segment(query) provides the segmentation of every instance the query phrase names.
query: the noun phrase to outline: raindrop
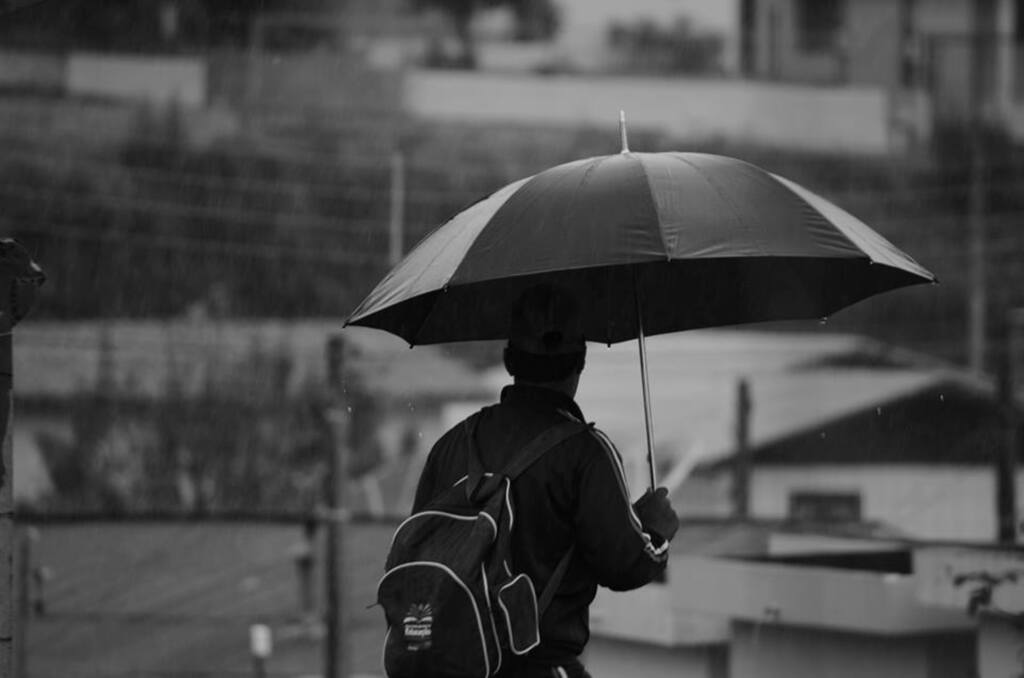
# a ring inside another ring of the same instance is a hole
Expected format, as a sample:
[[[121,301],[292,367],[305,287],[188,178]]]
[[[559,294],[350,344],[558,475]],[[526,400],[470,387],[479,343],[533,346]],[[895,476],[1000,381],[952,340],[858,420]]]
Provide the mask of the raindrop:
[[[819,323],[821,325],[825,325],[827,322],[829,317],[825,316],[824,317],[820,318]]]
[[[940,402],[944,402],[944,394],[940,394],[939,397]]]
[[[876,407],[876,415],[880,416],[882,412],[882,408],[880,407]]]
[[[826,437],[826,432],[824,431],[823,430],[820,434],[820,438],[823,439],[827,438]]]
[[[346,409],[347,409],[347,412],[351,414],[353,412],[353,408],[350,404]]]

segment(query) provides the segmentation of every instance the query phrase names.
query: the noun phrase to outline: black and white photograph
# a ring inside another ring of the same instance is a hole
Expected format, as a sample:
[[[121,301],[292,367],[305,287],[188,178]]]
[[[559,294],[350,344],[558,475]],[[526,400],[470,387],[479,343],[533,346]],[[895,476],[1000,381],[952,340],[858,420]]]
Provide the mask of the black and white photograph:
[[[0,678],[1024,678],[1024,0],[0,0]]]

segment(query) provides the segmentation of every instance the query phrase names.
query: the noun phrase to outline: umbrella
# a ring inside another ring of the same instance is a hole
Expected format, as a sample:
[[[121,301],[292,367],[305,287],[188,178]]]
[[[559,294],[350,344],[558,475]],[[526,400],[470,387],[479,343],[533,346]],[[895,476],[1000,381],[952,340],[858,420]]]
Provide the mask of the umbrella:
[[[655,482],[645,336],[705,327],[774,320],[822,318],[876,293],[935,280],[933,275],[855,217],[798,184],[737,159],[711,154],[679,152],[643,153],[629,151],[622,121],[622,152],[562,164],[507,185],[460,212],[426,237],[378,284],[348,318],[345,324],[375,327],[399,335],[412,345],[507,338],[510,308],[523,290],[538,283],[554,283],[572,292],[580,302],[586,340],[609,344],[638,338],[651,487]]]

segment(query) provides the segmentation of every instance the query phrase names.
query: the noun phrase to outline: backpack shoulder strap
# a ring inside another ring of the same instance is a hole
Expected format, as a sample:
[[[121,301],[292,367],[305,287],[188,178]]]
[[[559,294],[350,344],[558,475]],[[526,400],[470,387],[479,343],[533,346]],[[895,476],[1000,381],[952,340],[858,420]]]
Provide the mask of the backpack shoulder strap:
[[[575,545],[572,545],[559,562],[538,599],[538,618],[542,617],[552,601],[557,590],[568,569],[570,563],[575,552]]]
[[[575,421],[566,421],[543,431],[530,442],[523,449],[502,471],[502,475],[513,480],[542,457],[545,453],[570,437],[588,429],[592,426]],[[567,571],[575,551],[575,546],[571,546],[560,560],[538,599],[538,616],[542,617],[550,604],[559,586]]]
[[[513,480],[541,458],[546,452],[574,435],[588,429],[587,425],[573,421],[567,421],[544,430],[528,443],[501,471],[500,475]]]
[[[570,437],[586,429],[588,425],[573,421],[567,421],[544,430],[522,448],[497,475],[513,480],[528,468],[549,450]],[[475,440],[475,434],[480,413],[476,413],[464,422],[467,444],[467,471],[466,496],[472,502],[486,479],[486,472],[482,464]]]

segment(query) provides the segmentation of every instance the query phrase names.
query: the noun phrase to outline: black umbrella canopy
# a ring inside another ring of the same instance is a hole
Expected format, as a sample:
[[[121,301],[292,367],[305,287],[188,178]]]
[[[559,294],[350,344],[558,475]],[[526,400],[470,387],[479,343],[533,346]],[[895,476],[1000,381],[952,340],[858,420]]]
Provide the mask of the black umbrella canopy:
[[[608,344],[638,338],[640,319],[644,335],[761,321],[825,317],[849,305],[883,291],[935,280],[934,276],[856,218],[799,185],[737,159],[707,153],[624,153],[569,162],[508,185],[463,211],[429,235],[370,293],[346,323],[386,329],[413,344],[506,338],[510,307],[525,287],[549,281],[569,289],[581,302],[587,339]]]

